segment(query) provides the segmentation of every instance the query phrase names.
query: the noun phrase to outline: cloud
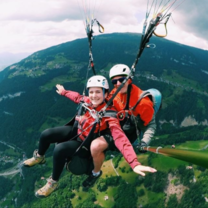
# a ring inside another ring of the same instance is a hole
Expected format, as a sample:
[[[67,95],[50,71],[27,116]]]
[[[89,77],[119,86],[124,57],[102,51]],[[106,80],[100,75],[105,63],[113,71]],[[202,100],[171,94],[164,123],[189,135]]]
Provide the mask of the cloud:
[[[196,36],[202,38],[206,40],[207,39],[208,29],[207,25],[208,19],[208,7],[207,0],[202,0],[198,1],[192,0],[186,0],[181,6],[176,9],[178,10],[177,17],[177,21],[181,26],[181,30],[182,28],[189,33],[191,33]]]
[[[4,51],[10,51],[14,53],[18,53],[20,51],[24,52],[33,51],[33,52],[58,44],[69,41],[71,39],[75,39],[80,37],[80,36],[84,37],[84,28],[81,22],[65,20],[59,23],[50,21],[44,22],[39,22],[38,24],[35,22],[30,22],[29,24],[25,21],[9,21],[4,23],[4,25],[0,24],[5,30],[2,31],[0,35],[0,41],[6,39],[8,41],[2,41],[0,50],[3,49],[7,49]]]
[[[80,19],[80,14],[79,7],[77,3],[77,1],[73,0],[68,1],[64,0],[52,0],[48,1],[40,0],[28,0],[30,1],[24,0],[8,0],[3,2],[3,4],[1,4],[1,13],[0,20],[4,20],[15,21],[19,20],[24,21],[62,21],[66,19],[70,19],[75,20]]]
[[[93,18],[96,18],[105,28],[105,33],[122,32],[134,32],[141,33],[147,6],[147,0],[91,0],[87,1],[79,0],[9,0],[1,0],[0,5],[0,25],[1,29],[0,38],[0,52],[10,51],[14,53],[25,52],[34,52],[55,45],[72,40],[86,37],[84,25],[85,24],[84,19],[87,17],[92,18],[89,14],[89,8],[91,8],[90,12],[94,14]],[[208,18],[207,9],[208,11],[208,4],[203,0],[198,1],[192,0],[177,0],[176,3],[184,2],[180,5],[174,11],[168,25],[168,39],[194,46],[208,49],[208,44],[207,39],[208,29],[206,26]],[[95,34],[93,35],[99,35],[97,28],[94,28]]]
[[[171,8],[167,13],[171,12],[172,14],[167,25],[168,29],[168,35],[166,38],[180,43],[208,50],[208,40],[207,42],[208,27],[206,26],[208,21],[208,7],[207,0],[202,0],[198,1],[192,0],[176,0],[175,4]],[[141,33],[144,20],[146,14],[145,13],[147,9],[146,1],[140,1],[140,2],[132,0],[128,5],[123,0],[120,8],[119,6],[119,11],[115,10],[116,4],[118,5],[118,1],[114,1],[114,6],[111,8],[109,16],[110,18],[107,26],[112,32],[114,28],[114,31],[123,32],[121,31],[130,32],[136,32]],[[116,15],[113,15],[112,9],[116,11]],[[156,10],[153,4],[152,10]],[[150,1],[148,12],[152,1]],[[157,1],[159,6],[160,1]],[[152,14],[149,16],[152,17]],[[167,1],[162,2],[168,2]]]

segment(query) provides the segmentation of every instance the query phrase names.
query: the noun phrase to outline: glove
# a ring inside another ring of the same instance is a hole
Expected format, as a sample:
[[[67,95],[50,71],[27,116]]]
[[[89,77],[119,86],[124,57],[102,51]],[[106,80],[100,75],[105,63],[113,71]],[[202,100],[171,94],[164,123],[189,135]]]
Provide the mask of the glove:
[[[141,141],[136,147],[137,148],[139,153],[145,153],[148,151],[144,150],[144,147],[147,147],[147,144],[145,142]]]

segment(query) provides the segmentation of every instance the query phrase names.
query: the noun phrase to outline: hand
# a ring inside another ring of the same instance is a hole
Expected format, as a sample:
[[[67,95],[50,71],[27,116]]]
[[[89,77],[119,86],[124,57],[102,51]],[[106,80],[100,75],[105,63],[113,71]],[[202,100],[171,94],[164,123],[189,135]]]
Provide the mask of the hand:
[[[139,166],[135,166],[133,170],[134,172],[143,176],[145,176],[145,173],[143,172],[149,172],[153,173],[157,172],[157,170],[153,168],[148,166],[138,165]]]
[[[56,92],[61,95],[63,90],[65,90],[65,89],[62,85],[58,84],[56,86],[57,89]]]
[[[147,144],[145,142],[141,141],[136,147],[140,153],[145,153],[148,151],[144,150],[144,147],[147,147]]]

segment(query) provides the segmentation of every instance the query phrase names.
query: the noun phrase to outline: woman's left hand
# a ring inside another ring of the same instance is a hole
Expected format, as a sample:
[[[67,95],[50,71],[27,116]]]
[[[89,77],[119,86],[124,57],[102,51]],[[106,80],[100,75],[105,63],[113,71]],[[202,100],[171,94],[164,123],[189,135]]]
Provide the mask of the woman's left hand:
[[[152,173],[157,172],[157,170],[153,168],[148,166],[138,165],[139,166],[135,166],[133,170],[134,172],[143,176],[145,176],[145,173],[143,172],[151,172]]]
[[[57,89],[56,92],[61,95],[63,90],[65,90],[65,89],[62,85],[58,84],[56,86]]]

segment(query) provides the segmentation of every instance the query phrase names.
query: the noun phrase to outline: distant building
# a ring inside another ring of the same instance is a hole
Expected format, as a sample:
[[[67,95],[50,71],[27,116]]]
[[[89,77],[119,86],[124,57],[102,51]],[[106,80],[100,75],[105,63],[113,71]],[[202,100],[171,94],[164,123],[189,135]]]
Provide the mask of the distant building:
[[[108,196],[104,196],[104,199],[105,201],[109,199],[109,197]]]

